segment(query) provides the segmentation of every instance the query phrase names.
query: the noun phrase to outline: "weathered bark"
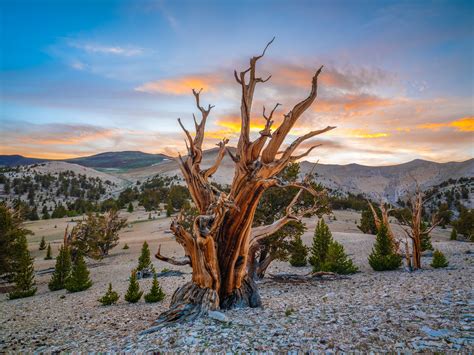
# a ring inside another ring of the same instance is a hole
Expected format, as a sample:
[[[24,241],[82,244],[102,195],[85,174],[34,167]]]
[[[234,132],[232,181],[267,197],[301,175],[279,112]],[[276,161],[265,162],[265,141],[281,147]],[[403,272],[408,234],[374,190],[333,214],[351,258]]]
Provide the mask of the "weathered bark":
[[[192,268],[192,284],[179,288],[173,297],[171,308],[157,320],[165,323],[193,319],[216,307],[225,309],[262,306],[255,282],[249,277],[247,268],[251,246],[270,232],[282,227],[286,222],[294,217],[289,214],[283,223],[261,227],[259,237],[252,233],[252,224],[258,203],[265,190],[274,186],[284,187],[289,186],[298,187],[316,194],[305,182],[281,186],[276,176],[280,172],[291,162],[308,154],[311,149],[300,155],[294,155],[300,144],[310,138],[328,131],[336,127],[328,127],[303,135],[281,152],[279,152],[285,138],[300,116],[311,106],[317,95],[317,81],[322,68],[318,69],[312,79],[311,90],[307,98],[294,106],[284,117],[283,123],[271,134],[272,118],[279,104],[267,115],[264,108],[265,128],[253,142],[250,138],[250,124],[254,91],[257,84],[268,81],[256,76],[256,62],[263,57],[271,41],[261,55],[251,58],[249,68],[239,73],[234,73],[242,93],[241,106],[241,132],[235,155],[226,149],[227,138],[219,144],[219,152],[216,162],[206,170],[201,170],[202,148],[206,121],[213,106],[203,107],[200,101],[200,91],[193,91],[197,107],[201,114],[200,122],[194,117],[196,133],[194,139],[179,120],[187,139],[188,154],[185,158],[179,157],[180,167],[194,202],[200,214],[195,220],[192,231],[188,232],[180,224],[180,217],[173,221],[171,229],[184,250],[185,258],[179,260],[162,256],[158,251],[157,258],[174,263],[188,261]],[[229,194],[217,190],[208,180],[217,170],[226,150],[235,164],[235,171]]]
[[[409,229],[402,227],[402,229],[410,240],[412,245],[411,250],[411,260],[409,260],[408,248],[405,253],[407,260],[407,267],[413,270],[422,269],[421,258],[422,239],[424,235],[429,235],[434,228],[440,223],[441,219],[438,219],[436,215],[433,216],[431,227],[426,230],[422,230],[422,212],[424,203],[427,202],[423,199],[423,195],[417,183],[417,190],[411,204],[411,221],[405,221],[405,224],[409,226]],[[406,242],[406,247],[408,246],[408,242]]]
[[[401,253],[400,249],[400,243],[396,237],[391,227],[389,217],[389,213],[394,210],[391,208],[387,208],[383,202],[380,203],[380,207],[382,215],[382,219],[380,219],[375,209],[370,201],[367,201],[372,212],[377,231],[383,223],[387,227],[388,235],[391,241],[393,249],[398,253]]]

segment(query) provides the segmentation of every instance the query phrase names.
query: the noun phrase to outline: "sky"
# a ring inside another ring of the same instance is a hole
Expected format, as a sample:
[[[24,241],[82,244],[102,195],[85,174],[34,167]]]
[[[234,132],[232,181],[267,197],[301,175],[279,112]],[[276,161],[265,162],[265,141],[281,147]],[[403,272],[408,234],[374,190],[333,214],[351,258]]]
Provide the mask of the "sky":
[[[262,0],[220,1],[148,0],[134,1],[88,0],[0,0],[0,154],[19,154],[31,157],[62,159],[111,151],[137,150],[174,155],[185,152],[184,136],[176,121],[179,117],[189,129],[193,128],[192,114],[197,113],[191,89],[202,89],[202,103],[216,105],[209,116],[205,147],[212,148],[221,138],[229,138],[231,144],[236,144],[240,128],[240,91],[232,71],[246,69],[250,57],[261,53],[267,42],[277,37],[256,68],[260,76],[273,75],[268,82],[257,86],[253,108],[251,131],[254,138],[263,126],[262,109],[281,104],[275,115],[275,128],[291,107],[309,94],[312,74],[323,64],[317,100],[298,121],[285,142],[289,143],[301,134],[330,125],[338,128],[303,144],[302,149],[321,142],[307,159],[327,164],[391,165],[419,159],[442,162],[467,160],[474,157],[474,2],[457,0],[443,1],[344,1]]]

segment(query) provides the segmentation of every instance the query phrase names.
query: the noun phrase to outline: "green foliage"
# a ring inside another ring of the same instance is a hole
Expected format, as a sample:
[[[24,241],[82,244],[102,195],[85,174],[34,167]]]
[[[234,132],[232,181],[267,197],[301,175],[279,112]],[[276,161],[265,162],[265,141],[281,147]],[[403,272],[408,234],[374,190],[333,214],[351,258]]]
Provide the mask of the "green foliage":
[[[325,221],[321,218],[318,222],[314,234],[312,244],[310,251],[310,255],[309,262],[313,267],[313,271],[321,271],[322,265],[326,259],[330,243],[332,242],[332,235]]]
[[[199,215],[199,212],[197,208],[190,205],[189,201],[186,201],[183,206],[181,211],[182,217],[182,221],[181,219],[180,225],[189,232],[192,233],[192,229],[194,222],[195,218]]]
[[[459,217],[456,221],[452,223],[456,229],[458,233],[462,235],[467,239],[474,242],[474,209],[468,209],[464,206],[460,206],[460,212]]]
[[[304,245],[300,235],[296,235],[291,243],[291,255],[289,261],[291,265],[297,267],[301,267],[306,266],[307,262],[308,248]]]
[[[440,225],[442,228],[446,228],[446,225],[450,223],[453,215],[453,213],[449,208],[448,204],[447,203],[443,203],[439,206],[437,214],[436,212],[437,217],[440,219]]]
[[[190,196],[189,191],[186,187],[179,185],[172,185],[169,190],[168,201],[171,201],[171,203],[174,209],[179,210],[182,208],[184,203],[190,199]]]
[[[137,271],[141,271],[145,269],[148,269],[152,267],[151,257],[150,256],[150,250],[147,242],[145,240],[142,246],[141,253],[141,254],[138,261],[138,266],[136,270]]]
[[[457,232],[455,228],[453,228],[450,235],[450,240],[457,240]]]
[[[36,286],[35,288],[33,258],[31,258],[28,248],[27,243],[26,235],[20,234],[16,239],[14,245],[14,250],[13,254],[15,257],[13,264],[14,268],[13,274],[14,290],[8,295],[9,299],[14,299],[33,296],[37,290]]]
[[[393,250],[393,245],[391,241],[389,236],[387,227],[382,224],[377,234],[375,243],[372,249],[372,251],[368,258],[369,263],[372,268],[376,271],[393,270],[398,268],[401,266],[402,260],[401,256],[397,254],[395,250]]]
[[[67,281],[71,273],[71,269],[72,265],[70,252],[67,246],[62,245],[59,250],[59,253],[56,259],[55,269],[53,273],[52,277],[48,285],[49,289],[52,291],[64,289],[66,285],[66,281]]]
[[[44,260],[50,260],[54,259],[52,257],[52,252],[50,243],[48,243],[47,252],[45,257]]]
[[[422,220],[420,229],[421,231],[421,251],[433,250],[434,249],[431,242],[431,237],[429,233],[425,233],[428,229],[428,225],[424,222]]]
[[[125,250],[129,249],[129,247],[127,243],[126,242],[122,249]]]
[[[171,216],[174,212],[173,206],[171,200],[168,200],[168,201],[166,205],[166,215],[167,217],[171,217]]]
[[[92,282],[89,277],[89,272],[83,256],[79,253],[74,263],[70,277],[66,281],[65,288],[70,292],[77,292],[85,290],[92,286]]]
[[[348,192],[347,196],[330,197],[329,202],[331,210],[346,210],[348,209],[358,211],[362,211],[368,208],[368,205],[365,197],[361,194],[355,195]]]
[[[374,217],[372,211],[368,208],[362,212],[361,217],[360,225],[357,226],[363,233],[368,234],[377,234],[377,229],[375,223]],[[375,210],[381,219],[381,210],[376,206],[374,206]]]
[[[40,242],[39,246],[39,250],[45,250],[46,248],[46,244],[44,236],[43,236]]]
[[[145,302],[149,303],[153,303],[161,301],[165,298],[165,295],[160,285],[159,284],[156,273],[155,272],[153,279],[152,287],[151,288],[149,293],[144,295]]]
[[[288,317],[294,313],[295,311],[294,309],[290,307],[291,308],[287,308],[285,311],[285,316]]]
[[[143,291],[140,291],[140,287],[138,281],[136,277],[136,272],[134,269],[131,274],[131,276],[129,280],[129,286],[126,294],[124,298],[127,302],[131,303],[135,303],[139,301],[143,294]]]
[[[6,277],[8,281],[11,280],[16,269],[16,264],[23,256],[24,251],[23,248],[23,238],[26,242],[26,236],[32,234],[32,232],[22,227],[23,220],[20,211],[15,211],[7,207],[5,203],[0,203],[0,276]]]
[[[79,253],[95,259],[99,259],[107,255],[111,249],[118,245],[119,241],[119,231],[125,227],[127,222],[126,218],[120,218],[116,210],[112,210],[103,216],[91,214],[88,215],[87,219],[78,222],[78,223],[73,229],[71,233],[73,237],[71,243],[73,259]]]
[[[447,267],[449,263],[448,262],[446,258],[442,252],[438,250],[435,250],[433,254],[433,259],[431,265],[434,268],[442,268]]]
[[[357,273],[358,269],[348,257],[344,250],[344,247],[339,243],[335,241],[332,241],[329,246],[327,254],[325,261],[321,264],[321,271],[332,272],[338,273],[343,275]]]
[[[103,296],[99,299],[98,300],[101,304],[105,306],[114,304],[118,301],[119,297],[118,293],[112,290],[112,285],[113,284],[109,283],[108,289],[104,296]]]
[[[127,207],[127,212],[132,213],[134,210],[132,202],[129,202],[128,209]]]

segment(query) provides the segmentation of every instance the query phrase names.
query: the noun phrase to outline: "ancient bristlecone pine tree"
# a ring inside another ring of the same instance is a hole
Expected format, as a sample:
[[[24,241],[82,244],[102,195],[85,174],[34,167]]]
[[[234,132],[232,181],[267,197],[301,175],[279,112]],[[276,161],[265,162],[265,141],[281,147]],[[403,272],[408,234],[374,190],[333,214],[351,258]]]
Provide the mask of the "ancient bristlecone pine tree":
[[[276,104],[269,114],[263,109],[265,125],[258,138],[252,141],[250,135],[250,130],[254,92],[257,84],[267,82],[270,78],[262,79],[256,75],[256,63],[263,57],[272,40],[267,45],[261,55],[251,58],[249,68],[239,73],[235,71],[235,79],[241,87],[241,131],[235,155],[226,148],[227,138],[218,143],[219,151],[215,163],[207,169],[201,170],[202,150],[206,122],[213,106],[204,107],[201,102],[200,91],[193,91],[197,107],[201,115],[200,123],[194,116],[195,132],[194,138],[178,119],[187,139],[188,156],[179,158],[180,166],[192,198],[199,212],[194,221],[192,232],[188,232],[180,223],[179,217],[172,222],[171,227],[177,241],[184,249],[185,257],[180,259],[171,258],[161,255],[159,248],[156,255],[158,259],[181,265],[189,264],[192,268],[192,281],[177,289],[172,298],[169,310],[160,315],[157,323],[163,323],[193,319],[206,313],[210,310],[221,308],[257,307],[262,304],[255,284],[247,275],[249,251],[255,243],[276,231],[290,221],[297,219],[298,211],[289,210],[285,216],[270,225],[251,228],[258,202],[265,190],[271,187],[297,187],[316,196],[319,194],[308,184],[295,182],[283,185],[276,177],[287,165],[309,154],[315,146],[300,155],[294,154],[303,142],[313,137],[333,129],[335,127],[328,127],[310,132],[298,138],[286,148],[282,147],[286,137],[297,121],[316,99],[318,78],[323,67],[317,70],[312,78],[309,96],[294,106],[284,117],[278,128],[271,133],[272,117],[279,104]],[[235,165],[234,177],[228,194],[220,191],[210,184],[209,179],[217,170],[227,150]]]

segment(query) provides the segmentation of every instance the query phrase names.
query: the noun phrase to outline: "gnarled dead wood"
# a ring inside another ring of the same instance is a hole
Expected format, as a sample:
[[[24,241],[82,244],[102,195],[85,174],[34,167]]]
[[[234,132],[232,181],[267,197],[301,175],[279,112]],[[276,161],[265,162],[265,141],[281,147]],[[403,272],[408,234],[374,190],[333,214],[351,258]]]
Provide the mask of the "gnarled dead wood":
[[[196,105],[201,117],[199,121],[193,114],[195,129],[194,138],[179,120],[186,137],[188,152],[187,156],[179,158],[180,167],[190,192],[191,197],[199,212],[190,231],[185,230],[179,217],[172,222],[171,229],[176,237],[176,241],[183,247],[185,255],[193,270],[192,283],[183,286],[175,292],[170,310],[162,315],[158,320],[165,323],[194,318],[213,308],[257,307],[261,305],[256,284],[247,276],[247,266],[251,245],[259,238],[282,227],[287,221],[299,217],[302,212],[288,208],[285,218],[272,226],[267,226],[252,232],[252,224],[257,206],[263,193],[270,187],[294,187],[316,194],[309,184],[297,183],[282,186],[276,177],[289,163],[308,154],[311,150],[299,155],[294,154],[302,142],[310,138],[328,131],[335,127],[328,127],[313,131],[295,140],[281,155],[278,152],[288,134],[297,121],[316,99],[318,78],[322,67],[316,71],[311,81],[311,91],[307,98],[296,104],[290,112],[285,115],[282,122],[275,132],[271,132],[274,116],[277,112],[278,104],[268,113],[264,110],[265,127],[253,142],[250,136],[253,97],[257,84],[267,82],[270,78],[261,78],[256,73],[257,62],[262,58],[273,41],[271,40],[260,55],[251,58],[248,68],[240,72],[235,71],[234,76],[241,89],[241,131],[235,155],[226,147],[228,140],[224,138],[219,145],[219,150],[215,163],[206,170],[201,170],[202,150],[206,123],[213,106],[209,105],[205,108],[201,102],[201,91],[193,90]],[[219,191],[211,185],[209,179],[217,170],[227,150],[235,165],[234,177],[228,194]],[[171,258],[166,258],[173,263],[184,261]],[[167,259],[158,252],[156,256],[162,260]]]

